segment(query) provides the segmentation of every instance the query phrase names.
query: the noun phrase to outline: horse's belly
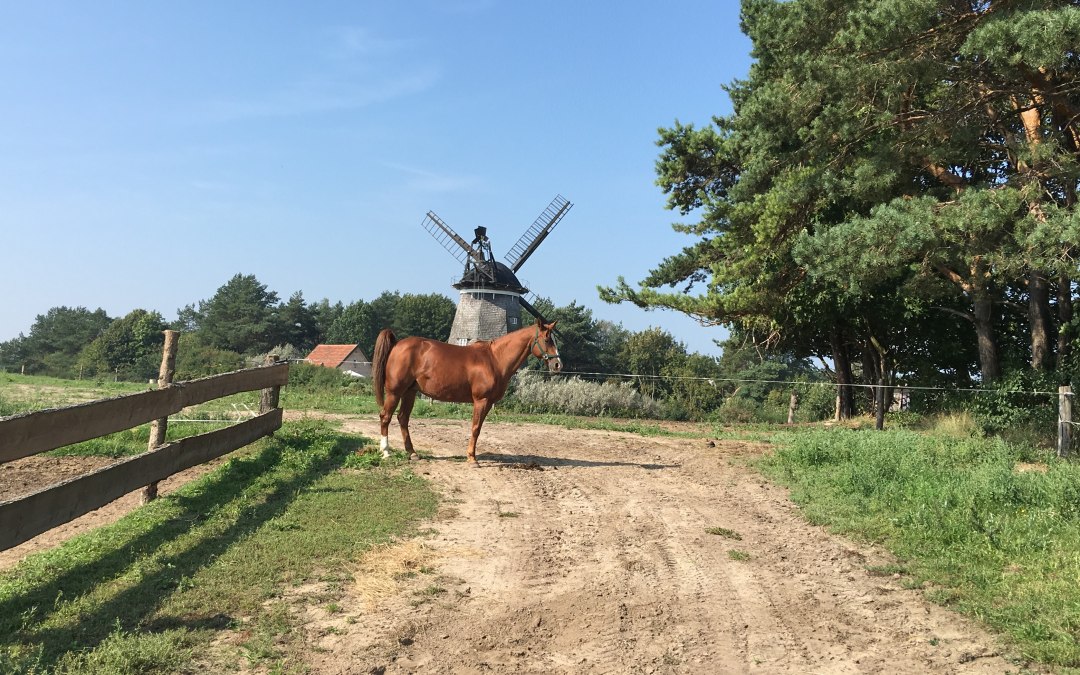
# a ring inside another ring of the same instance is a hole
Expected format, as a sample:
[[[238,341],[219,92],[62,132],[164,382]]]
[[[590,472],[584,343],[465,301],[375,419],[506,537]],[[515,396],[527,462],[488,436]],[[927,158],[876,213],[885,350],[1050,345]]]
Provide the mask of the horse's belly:
[[[463,386],[457,385],[447,385],[438,383],[431,378],[421,378],[417,381],[420,390],[423,394],[437,400],[446,402],[467,403],[473,403],[473,398],[471,390],[467,383]]]

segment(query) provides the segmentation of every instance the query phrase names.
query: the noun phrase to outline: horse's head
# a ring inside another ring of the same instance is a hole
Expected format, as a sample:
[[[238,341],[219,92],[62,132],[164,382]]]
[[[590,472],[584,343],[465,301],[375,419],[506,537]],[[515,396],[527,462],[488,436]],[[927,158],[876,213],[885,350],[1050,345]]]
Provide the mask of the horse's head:
[[[557,322],[545,323],[538,318],[536,324],[536,333],[531,349],[532,355],[544,361],[550,372],[559,372],[563,368],[554,336],[554,328]]]

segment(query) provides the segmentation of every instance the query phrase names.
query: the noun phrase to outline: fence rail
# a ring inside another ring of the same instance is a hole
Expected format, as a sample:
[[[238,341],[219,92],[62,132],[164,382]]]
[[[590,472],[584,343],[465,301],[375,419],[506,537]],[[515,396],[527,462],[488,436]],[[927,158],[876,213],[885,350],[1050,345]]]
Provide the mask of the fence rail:
[[[136,489],[152,484],[177,472],[205,462],[247,445],[279,428],[282,422],[282,411],[277,405],[277,393],[288,380],[288,363],[281,363],[189,381],[173,383],[165,388],[62,408],[32,412],[0,420],[0,463],[6,462],[124,430],[180,412],[185,407],[246,391],[262,390],[264,402],[269,402],[256,417],[232,426],[172,442],[91,472],[48,487],[18,499],[0,502],[0,550],[10,548],[48,530],[100,507]]]

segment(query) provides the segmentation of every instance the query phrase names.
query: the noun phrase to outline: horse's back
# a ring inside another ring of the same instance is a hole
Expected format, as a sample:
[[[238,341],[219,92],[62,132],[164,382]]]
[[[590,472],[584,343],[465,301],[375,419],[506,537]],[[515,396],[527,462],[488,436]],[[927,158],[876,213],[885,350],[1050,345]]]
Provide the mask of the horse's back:
[[[488,379],[492,371],[490,351],[485,342],[462,346],[454,345],[422,337],[413,336],[399,340],[391,354],[391,368],[399,379],[417,382],[423,393],[437,399],[456,402],[471,402],[473,385],[477,378]]]

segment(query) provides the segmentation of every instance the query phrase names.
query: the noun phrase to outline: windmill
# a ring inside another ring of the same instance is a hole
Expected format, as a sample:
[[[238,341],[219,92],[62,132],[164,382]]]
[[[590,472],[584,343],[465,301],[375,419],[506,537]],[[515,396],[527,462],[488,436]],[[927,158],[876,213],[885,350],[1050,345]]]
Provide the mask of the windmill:
[[[522,266],[566,214],[573,204],[558,194],[507,253],[504,262],[497,261],[492,253],[486,227],[476,227],[471,244],[462,238],[432,211],[427,213],[421,225],[465,267],[462,279],[453,285],[461,294],[448,342],[452,344],[464,345],[477,340],[491,340],[521,327],[521,308],[539,318],[539,312],[525,297],[530,291],[520,283],[516,275]]]

